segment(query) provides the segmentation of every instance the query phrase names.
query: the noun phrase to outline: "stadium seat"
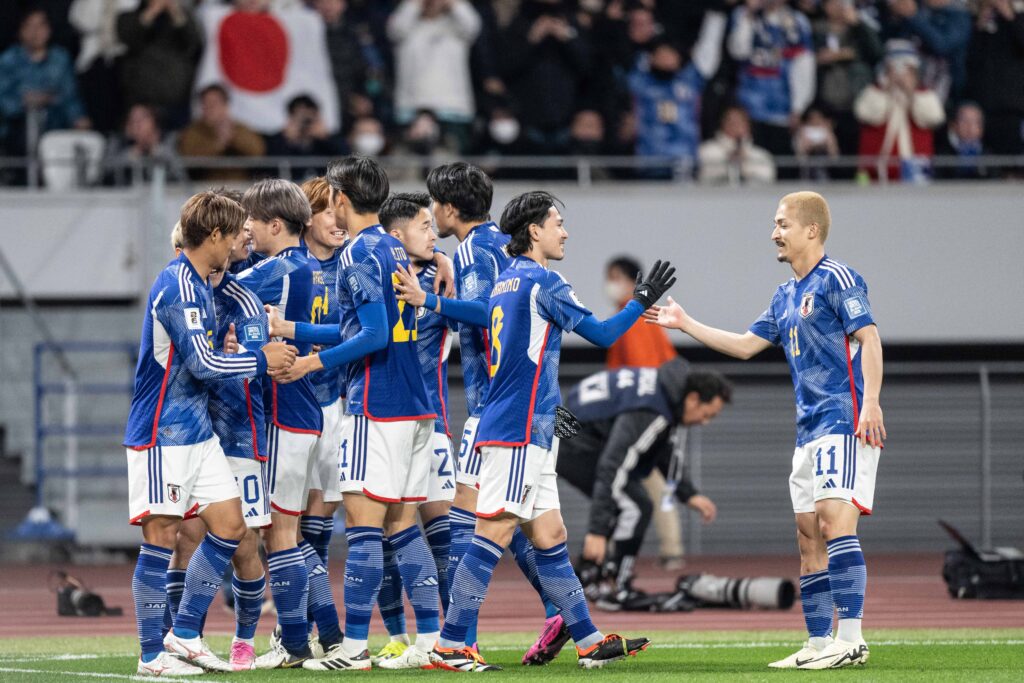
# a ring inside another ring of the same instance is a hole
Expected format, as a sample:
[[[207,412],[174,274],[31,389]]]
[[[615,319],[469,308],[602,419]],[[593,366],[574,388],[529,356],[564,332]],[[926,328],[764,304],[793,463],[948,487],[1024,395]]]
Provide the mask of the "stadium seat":
[[[72,189],[81,185],[93,185],[100,179],[101,162],[105,149],[105,141],[102,135],[94,131],[58,130],[48,132],[41,136],[38,149],[39,157],[42,164],[43,177],[46,188],[53,191]]]

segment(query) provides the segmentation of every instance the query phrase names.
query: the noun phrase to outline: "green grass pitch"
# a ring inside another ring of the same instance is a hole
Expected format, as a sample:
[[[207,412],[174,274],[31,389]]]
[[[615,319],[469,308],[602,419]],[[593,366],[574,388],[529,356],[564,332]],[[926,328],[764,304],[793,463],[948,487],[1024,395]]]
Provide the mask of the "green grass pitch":
[[[505,666],[505,671],[490,674],[488,678],[544,681],[589,679],[638,683],[709,681],[784,681],[816,679],[870,681],[1024,681],[1024,629],[984,630],[870,630],[871,660],[863,667],[827,672],[782,671],[768,670],[765,665],[794,651],[803,636],[797,632],[650,632],[654,645],[638,656],[600,670],[584,671],[577,669],[571,644],[553,664],[543,667],[523,667],[517,662],[534,635],[523,633],[489,634],[484,643],[488,660]],[[125,636],[98,637],[5,639],[0,642],[0,681],[34,683],[55,681],[134,680],[136,640]],[[305,682],[340,676],[377,678],[450,677],[463,675],[439,671],[374,671],[367,673],[276,671],[180,678],[172,681],[224,679],[241,683],[271,681]],[[210,637],[213,650],[225,655],[230,641],[226,636]]]

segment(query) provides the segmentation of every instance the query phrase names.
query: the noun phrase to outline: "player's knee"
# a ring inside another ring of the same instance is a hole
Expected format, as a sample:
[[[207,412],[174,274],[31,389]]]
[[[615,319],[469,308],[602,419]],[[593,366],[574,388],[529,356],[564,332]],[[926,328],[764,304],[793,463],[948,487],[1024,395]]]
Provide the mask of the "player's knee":
[[[554,525],[534,530],[530,539],[534,546],[540,549],[548,549],[554,547],[567,541],[567,532],[564,525]]]

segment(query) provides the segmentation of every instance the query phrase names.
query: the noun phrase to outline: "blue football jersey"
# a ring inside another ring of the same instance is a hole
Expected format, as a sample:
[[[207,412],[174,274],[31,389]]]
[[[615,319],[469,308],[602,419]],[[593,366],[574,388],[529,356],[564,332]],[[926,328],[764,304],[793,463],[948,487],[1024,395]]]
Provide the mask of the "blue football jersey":
[[[629,75],[628,83],[635,105],[638,131],[636,153],[643,156],[672,156],[694,160],[697,155],[697,149],[701,141],[700,126],[700,109],[705,80],[692,62],[682,69],[670,80],[660,79],[651,73],[646,56],[642,56],[636,69]]]
[[[338,248],[330,258],[318,261],[324,287],[323,298],[314,298],[312,322],[318,324],[340,325],[340,308],[336,298],[341,248]],[[310,375],[316,397],[320,405],[326,407],[337,401],[340,396],[344,395],[344,368],[340,366],[332,368],[324,368]],[[322,351],[334,345],[322,344]]]
[[[221,382],[209,386],[209,407],[214,433],[217,437],[226,456],[265,460],[267,455],[265,420],[261,382],[246,379]],[[216,348],[221,348],[230,325],[234,324],[238,341],[243,349],[259,349],[269,341],[269,335],[267,315],[255,295],[237,282],[233,274],[227,273],[213,292],[217,323]]]
[[[737,98],[747,111],[752,120],[785,126],[791,113],[790,65],[793,58],[800,54],[813,51],[811,25],[803,14],[786,6],[777,11],[769,14],[759,14],[752,17],[754,31],[752,51],[748,60],[741,65],[737,90]],[[749,10],[741,6],[732,11],[734,19]]]
[[[207,282],[201,279],[183,252],[159,274],[150,291],[143,321],[133,394],[126,430],[124,445],[135,450],[143,450],[157,446],[176,446],[197,444],[212,438],[213,434],[209,411],[207,383],[213,381],[249,379],[265,374],[266,359],[260,350],[228,355],[213,350],[213,341],[216,330],[216,315],[212,293]]]
[[[447,318],[423,307],[418,307],[417,312],[418,338],[416,342],[416,349],[421,371],[431,405],[437,416],[435,420],[435,431],[450,436],[447,414],[448,388],[448,359],[452,344],[453,330]],[[436,265],[428,264],[418,275],[420,286],[425,291],[432,291],[436,275]]]
[[[531,444],[550,449],[554,428],[555,409],[560,403],[558,373],[562,331],[571,331],[592,312],[583,306],[562,276],[525,257],[515,257],[500,275],[494,287],[490,301],[489,315],[492,346],[490,365],[491,380],[477,431],[477,446],[493,445],[514,447]]]
[[[488,303],[494,283],[510,262],[506,247],[511,237],[502,233],[496,223],[488,222],[473,228],[457,249],[453,259],[455,273],[457,297],[461,300]],[[488,366],[490,350],[489,329],[458,322],[461,360],[463,370],[468,416],[479,417],[489,382]]]
[[[273,257],[265,259],[237,276],[239,282],[254,293],[262,303],[272,305],[284,319],[299,322],[311,322],[315,318],[314,303],[318,297],[322,301],[325,293],[318,260],[309,257],[305,246],[288,247]],[[267,377],[263,381],[264,403],[267,421],[286,431],[319,434],[322,429],[322,413],[310,377],[306,376],[298,381],[281,385]],[[308,343],[291,342],[297,349],[299,355],[309,355],[312,345]]]
[[[341,254],[337,301],[340,305],[342,338],[347,341],[360,331],[357,308],[364,303],[384,303],[389,330],[387,347],[367,356],[360,362],[351,363],[347,370],[346,410],[348,414],[363,415],[369,419],[385,421],[423,419],[437,417],[428,398],[421,373],[415,345],[418,336],[416,308],[396,299],[397,264],[410,268],[410,261],[400,241],[387,234],[381,226],[375,225],[363,230]]]
[[[783,346],[790,367],[796,398],[797,445],[803,445],[822,436],[836,434],[853,435],[856,429],[859,406],[862,402],[863,384],[859,343],[850,336],[859,329],[875,323],[868,300],[866,283],[860,275],[847,266],[825,256],[806,277],[799,281],[793,278],[778,287],[768,308],[750,327],[750,331],[773,344]]]

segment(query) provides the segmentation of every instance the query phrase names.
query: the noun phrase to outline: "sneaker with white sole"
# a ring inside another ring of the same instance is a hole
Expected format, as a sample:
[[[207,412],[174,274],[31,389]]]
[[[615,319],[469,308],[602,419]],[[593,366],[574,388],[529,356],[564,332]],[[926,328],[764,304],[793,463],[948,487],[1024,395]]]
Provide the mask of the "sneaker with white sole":
[[[255,651],[253,645],[243,640],[235,638],[232,642],[230,653],[229,662],[231,664],[233,671],[245,671],[254,669],[256,658]]]
[[[270,651],[256,658],[255,663],[255,669],[300,668],[305,661],[312,659],[313,655],[307,646],[303,652],[293,653],[288,651],[282,644],[280,626],[276,626],[269,639]]]
[[[645,637],[630,639],[625,638],[617,634],[609,634],[600,642],[584,650],[577,645],[578,666],[586,669],[601,668],[609,664],[623,659],[630,656],[635,656],[650,646],[650,640]]]
[[[435,667],[449,671],[478,673],[503,670],[500,666],[487,663],[479,653],[470,647],[465,647],[456,649],[441,647],[438,643],[431,652],[430,659]]]
[[[401,655],[379,661],[378,666],[383,669],[397,670],[400,669],[433,669],[434,666],[431,660],[429,652],[425,652],[414,646],[409,646]]]
[[[811,657],[805,660],[797,661],[796,668],[804,670],[815,670],[864,665],[869,657],[869,649],[864,640],[853,642],[835,640]]]
[[[377,654],[372,656],[371,660],[374,665],[380,665],[381,662],[401,656],[411,645],[399,640],[393,640],[387,643]]]
[[[198,675],[205,673],[204,669],[193,665],[168,652],[163,651],[156,658],[148,662],[144,662],[141,658],[138,660],[137,671],[138,676],[154,677],[169,676],[167,677]]]
[[[305,670],[323,671],[368,670],[372,667],[369,651],[365,649],[357,655],[350,655],[345,651],[342,643],[338,643],[330,648],[321,659],[310,659],[301,665]]]
[[[804,662],[817,656],[823,648],[816,648],[812,646],[810,641],[806,641],[800,650],[782,659],[768,664],[769,668],[784,669],[793,669],[797,668],[797,662]],[[831,636],[827,638],[826,646],[832,642]]]
[[[229,672],[233,670],[229,662],[225,661],[213,653],[205,641],[200,637],[189,639],[181,638],[175,635],[173,629],[165,637],[163,642],[165,650],[189,663],[211,672]]]

